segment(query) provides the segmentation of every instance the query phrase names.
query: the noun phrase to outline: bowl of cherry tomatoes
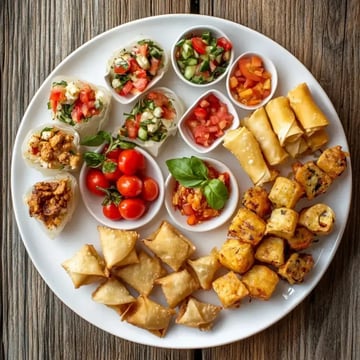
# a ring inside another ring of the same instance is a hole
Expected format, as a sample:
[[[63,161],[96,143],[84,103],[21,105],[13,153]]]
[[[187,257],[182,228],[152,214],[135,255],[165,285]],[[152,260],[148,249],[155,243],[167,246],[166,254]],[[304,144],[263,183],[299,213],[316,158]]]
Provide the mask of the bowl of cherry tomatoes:
[[[178,127],[180,135],[187,145],[197,152],[204,154],[213,150],[221,144],[227,130],[237,128],[240,123],[238,115],[231,101],[221,92],[215,89],[211,89],[201,95],[188,109],[179,121]]]
[[[123,149],[119,148],[109,149],[106,144],[100,151],[85,153],[85,161],[80,173],[79,182],[80,191],[84,204],[91,215],[99,222],[108,227],[128,230],[138,228],[147,224],[156,216],[162,206],[164,198],[164,179],[160,168],[151,155],[139,147]]]
[[[233,63],[227,75],[226,86],[229,97],[239,108],[252,111],[265,105],[272,97],[277,87],[278,77],[276,68],[273,62],[267,57],[261,54],[252,52],[246,52],[239,56]]]

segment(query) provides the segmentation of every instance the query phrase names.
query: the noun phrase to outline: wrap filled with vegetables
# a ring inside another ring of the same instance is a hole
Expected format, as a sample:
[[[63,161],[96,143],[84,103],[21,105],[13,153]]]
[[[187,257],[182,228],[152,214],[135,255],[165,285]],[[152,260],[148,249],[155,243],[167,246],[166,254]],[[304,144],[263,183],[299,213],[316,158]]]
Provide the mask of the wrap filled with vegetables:
[[[108,90],[103,87],[95,85],[86,81],[74,77],[64,76],[58,76],[52,80],[48,104],[53,119],[73,127],[79,134],[81,139],[87,136],[95,135],[100,130],[104,127],[108,118],[111,100],[111,95]]]

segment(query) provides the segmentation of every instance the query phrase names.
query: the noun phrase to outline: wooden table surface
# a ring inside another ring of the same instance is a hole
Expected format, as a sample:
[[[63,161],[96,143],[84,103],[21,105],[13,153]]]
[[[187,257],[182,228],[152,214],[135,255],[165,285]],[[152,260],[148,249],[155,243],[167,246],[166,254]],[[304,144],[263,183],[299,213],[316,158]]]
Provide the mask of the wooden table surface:
[[[256,0],[103,0],[14,0],[2,0],[0,4],[1,34],[1,191],[1,329],[2,346],[0,359],[244,359],[316,359],[339,360],[360,359],[360,287],[359,283],[360,263],[358,226],[360,209],[359,188],[355,185],[360,172],[360,94],[359,89],[360,71],[360,8],[358,0],[286,0],[282,1]],[[354,182],[352,210],[343,238],[334,259],[322,279],[311,294],[289,314],[273,326],[250,338],[221,347],[193,350],[175,350],[150,347],[123,340],[105,332],[88,323],[73,312],[56,297],[39,275],[28,256],[21,240],[13,214],[10,190],[10,166],[12,149],[17,130],[27,106],[37,90],[53,69],[70,53],[96,35],[121,24],[144,17],[172,13],[188,13],[192,12],[220,17],[245,25],[270,37],[295,55],[312,73],[330,97],[345,129],[351,153]]]

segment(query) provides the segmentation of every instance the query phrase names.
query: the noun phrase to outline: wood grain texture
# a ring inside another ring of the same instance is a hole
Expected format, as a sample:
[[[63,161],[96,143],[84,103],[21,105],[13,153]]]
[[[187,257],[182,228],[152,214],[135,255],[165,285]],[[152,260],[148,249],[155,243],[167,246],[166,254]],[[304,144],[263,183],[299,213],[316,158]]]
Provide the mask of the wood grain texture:
[[[138,0],[65,0],[61,1],[47,0],[2,0],[0,4],[1,84],[1,194],[1,290],[0,311],[2,345],[0,359],[207,359],[337,359],[344,360],[360,358],[360,288],[359,281],[360,265],[358,226],[360,209],[359,192],[356,181],[360,173],[360,96],[359,89],[360,52],[360,8],[358,0],[303,0],[268,1],[264,0],[152,0],[148,1]],[[351,152],[354,181],[352,212],[342,242],[326,274],[312,293],[291,313],[272,327],[248,339],[224,346],[196,351],[162,349],[143,346],[114,337],[89,324],[63,305],[43,281],[28,257],[18,232],[12,210],[10,187],[10,157],[17,130],[29,102],[46,77],[68,54],[93,37],[115,26],[143,17],[171,13],[186,13],[198,8],[201,14],[212,15],[235,21],[265,34],[289,50],[310,70],[330,97],[344,126]]]

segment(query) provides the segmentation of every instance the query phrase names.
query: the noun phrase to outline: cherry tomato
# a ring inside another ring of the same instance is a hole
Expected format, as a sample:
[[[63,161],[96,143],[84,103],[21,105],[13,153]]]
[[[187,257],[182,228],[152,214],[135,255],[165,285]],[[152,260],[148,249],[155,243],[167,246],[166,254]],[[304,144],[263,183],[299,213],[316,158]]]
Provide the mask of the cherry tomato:
[[[118,180],[121,177],[122,173],[118,167],[117,165],[117,161],[112,159],[108,159],[106,160],[105,160],[102,166],[102,171],[107,180],[114,182]]]
[[[154,179],[150,177],[146,177],[143,181],[142,198],[146,201],[153,201],[158,197],[159,193],[159,187],[157,183]]]
[[[120,154],[122,150],[120,148],[116,148],[112,150],[107,153],[106,154],[106,158],[109,159],[117,161]],[[104,147],[104,151],[106,152],[107,148],[105,149]]]
[[[100,196],[104,196],[104,192],[98,187],[105,188],[109,188],[110,184],[108,180],[105,176],[100,170],[92,168],[88,170],[86,177],[86,185],[89,191],[95,194]]]
[[[116,185],[118,190],[120,194],[126,197],[135,197],[141,194],[143,188],[143,184],[142,180],[138,177],[134,175],[123,175],[117,180]]]
[[[120,154],[118,160],[118,166],[122,173],[126,175],[133,175],[144,170],[145,168],[145,158],[142,153],[141,153],[134,149],[124,149]]]
[[[131,199],[126,199],[121,201],[119,205],[119,211],[122,217],[127,220],[134,220],[138,219],[145,213],[146,207],[144,200],[140,198],[129,198]]]
[[[112,220],[118,220],[122,219],[122,217],[120,213],[119,208],[115,203],[111,202],[103,206],[103,212],[104,216]]]

